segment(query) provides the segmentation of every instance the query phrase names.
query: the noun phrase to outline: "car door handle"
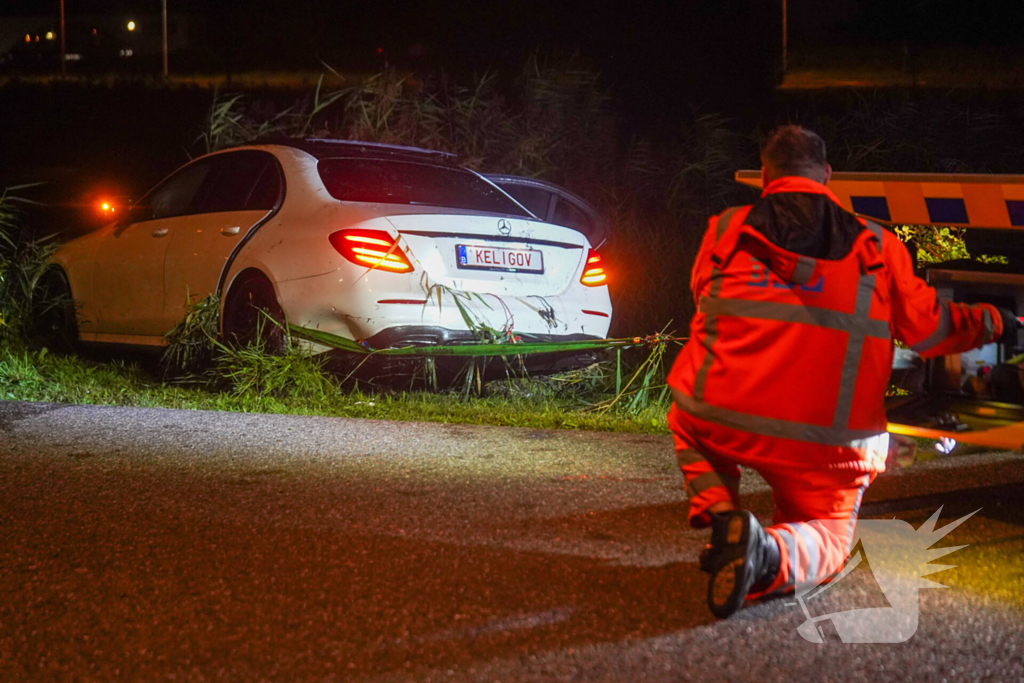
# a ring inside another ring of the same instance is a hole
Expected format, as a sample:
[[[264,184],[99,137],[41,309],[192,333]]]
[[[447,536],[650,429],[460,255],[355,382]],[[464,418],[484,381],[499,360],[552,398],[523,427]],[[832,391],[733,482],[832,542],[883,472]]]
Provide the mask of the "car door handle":
[[[168,235],[168,228],[159,228],[152,231],[152,237],[162,237]]]
[[[221,229],[221,234],[227,236],[237,235],[240,231],[240,227],[236,226],[231,227],[225,227]]]

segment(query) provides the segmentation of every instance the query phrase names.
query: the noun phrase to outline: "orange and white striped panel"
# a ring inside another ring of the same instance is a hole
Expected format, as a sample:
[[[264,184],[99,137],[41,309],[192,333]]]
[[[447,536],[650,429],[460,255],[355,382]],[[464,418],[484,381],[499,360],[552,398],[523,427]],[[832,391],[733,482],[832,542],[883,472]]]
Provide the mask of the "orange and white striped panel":
[[[846,209],[865,217],[889,224],[928,224],[997,229],[1024,229],[1024,175],[944,174],[856,173],[834,173],[828,186]],[[761,171],[744,170],[736,172],[736,181],[749,186],[761,188]]]

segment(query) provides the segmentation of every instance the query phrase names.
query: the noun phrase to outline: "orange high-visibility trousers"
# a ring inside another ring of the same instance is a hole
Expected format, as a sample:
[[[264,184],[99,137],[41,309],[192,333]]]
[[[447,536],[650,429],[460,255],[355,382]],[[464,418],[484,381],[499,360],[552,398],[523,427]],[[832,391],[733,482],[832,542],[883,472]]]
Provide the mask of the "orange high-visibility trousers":
[[[840,568],[848,555],[863,494],[875,475],[844,468],[800,468],[767,462],[753,467],[772,488],[775,505],[773,524],[765,529],[778,541],[780,552],[780,572],[767,590],[750,597],[792,591],[796,585],[828,577]],[[690,504],[689,517],[692,526],[702,528],[710,525],[709,508],[719,502],[725,502],[739,508],[740,467],[719,457],[707,457],[676,437],[677,456],[685,481]],[[676,429],[670,413],[670,426]]]

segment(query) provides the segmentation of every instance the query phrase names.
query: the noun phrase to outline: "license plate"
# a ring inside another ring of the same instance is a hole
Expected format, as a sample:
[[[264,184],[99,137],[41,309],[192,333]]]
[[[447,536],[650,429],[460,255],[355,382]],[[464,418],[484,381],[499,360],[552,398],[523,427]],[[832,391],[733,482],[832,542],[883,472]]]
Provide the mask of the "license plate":
[[[498,271],[543,273],[543,256],[540,250],[514,249],[466,245],[456,245],[458,267],[462,269],[491,270]]]

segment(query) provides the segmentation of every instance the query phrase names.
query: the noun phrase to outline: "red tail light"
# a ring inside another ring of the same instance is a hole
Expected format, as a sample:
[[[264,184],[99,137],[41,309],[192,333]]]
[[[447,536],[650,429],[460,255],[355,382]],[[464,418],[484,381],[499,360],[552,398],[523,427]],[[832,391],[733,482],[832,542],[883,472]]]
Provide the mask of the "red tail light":
[[[607,281],[607,276],[602,265],[602,258],[594,249],[590,249],[588,253],[587,259],[581,279],[581,283],[587,286],[596,286],[605,285]]]
[[[352,229],[339,231],[328,236],[332,246],[344,257],[355,264],[400,273],[413,271],[413,267],[403,250],[397,245],[391,235],[385,231],[375,230]]]

